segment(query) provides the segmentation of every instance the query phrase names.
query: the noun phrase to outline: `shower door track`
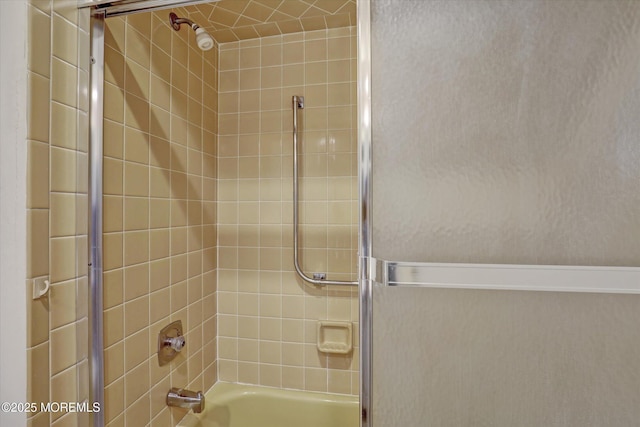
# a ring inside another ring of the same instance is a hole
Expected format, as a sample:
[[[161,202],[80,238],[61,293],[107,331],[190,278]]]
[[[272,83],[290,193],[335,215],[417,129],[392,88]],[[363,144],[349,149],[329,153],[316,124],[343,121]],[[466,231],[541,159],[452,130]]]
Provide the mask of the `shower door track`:
[[[104,13],[105,17],[111,17],[124,15],[141,12],[146,12],[166,9],[189,5],[214,2],[219,0],[78,0],[78,8],[89,7],[93,8],[92,15]]]

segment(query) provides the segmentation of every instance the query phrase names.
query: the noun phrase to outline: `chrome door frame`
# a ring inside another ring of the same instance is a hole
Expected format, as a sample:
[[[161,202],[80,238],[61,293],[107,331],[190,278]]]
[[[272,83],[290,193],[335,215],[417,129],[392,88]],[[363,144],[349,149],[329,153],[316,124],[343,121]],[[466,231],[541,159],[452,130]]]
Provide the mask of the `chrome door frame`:
[[[104,37],[105,17],[104,13],[94,13],[91,18],[90,32],[91,44],[89,133],[89,243],[89,330],[90,396],[91,402],[100,404],[100,411],[92,413],[92,426],[101,427],[105,425],[104,410],[104,355],[103,332],[103,272],[102,263],[103,259],[102,248],[103,216],[103,130],[104,47]]]
[[[371,31],[370,0],[357,0],[357,95],[358,131],[359,227],[358,233],[359,263],[359,303],[360,371],[360,427],[371,427],[370,415],[372,410],[371,403],[372,357],[372,288],[374,275],[371,270],[375,263],[371,263],[372,249],[371,235],[372,231],[371,214],[372,143],[371,132]]]
[[[358,67],[357,78],[358,139],[359,221],[359,272],[360,336],[360,391],[361,427],[372,427],[372,328],[372,291],[374,286],[480,289],[535,291],[640,294],[640,267],[573,266],[485,264],[427,263],[379,260],[372,256],[372,180],[371,65],[371,0],[357,0]]]

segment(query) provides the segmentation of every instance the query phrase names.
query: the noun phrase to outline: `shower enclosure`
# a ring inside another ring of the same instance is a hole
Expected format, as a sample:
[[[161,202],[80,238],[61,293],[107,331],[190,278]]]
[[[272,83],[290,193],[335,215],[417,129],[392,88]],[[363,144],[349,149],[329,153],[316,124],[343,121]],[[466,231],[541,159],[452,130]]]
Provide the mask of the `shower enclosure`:
[[[640,417],[640,344],[640,191],[640,126],[640,6],[634,1],[359,1],[360,173],[362,203],[361,262],[363,426],[435,425],[560,426],[634,425]]]
[[[104,182],[112,211],[133,214],[102,224],[102,183],[92,178],[92,400],[103,401],[105,389],[123,403],[93,417],[96,426],[144,413],[174,423],[157,396],[172,383],[257,382],[281,388],[315,388],[360,396],[363,427],[435,425],[558,426],[633,425],[640,416],[640,296],[640,145],[640,6],[634,1],[358,0],[356,104],[354,30],[341,30],[327,38],[301,35],[274,44],[226,39],[227,45],[200,55],[192,31],[173,32],[166,17],[116,22],[127,38],[105,27],[105,14],[94,18],[92,88],[92,173],[102,176],[103,120],[111,121],[103,131],[132,139],[129,153],[122,147],[107,153],[108,168],[141,178],[127,185],[116,179]],[[292,171],[282,166],[291,161],[291,95],[305,95],[302,139],[316,142],[301,149],[301,269],[317,281],[333,265],[337,273],[327,282],[358,282],[358,291],[339,286],[309,287],[294,276]],[[169,374],[156,370],[146,346],[161,318],[187,315],[187,356]],[[355,353],[348,357],[317,356],[312,327],[332,312],[360,327]],[[156,7],[175,7],[208,2],[177,0],[85,1],[81,5],[104,5],[116,16]],[[122,107],[128,98],[142,110],[102,109],[103,82]],[[313,0],[250,1],[254,10],[293,4],[312,10]],[[140,102],[153,84],[170,92],[184,110],[155,90],[148,105]],[[170,69],[149,59],[139,46],[145,44],[172,63]],[[103,267],[116,290],[102,299]],[[107,322],[118,326],[120,335],[102,331],[103,308]],[[162,297],[169,295],[178,307],[168,315]],[[115,58],[119,72],[100,63],[108,54]],[[147,86],[126,86],[140,76],[151,76]],[[140,132],[149,138],[146,154],[140,151]],[[104,384],[104,351],[112,357]],[[135,255],[129,265],[115,246]],[[170,188],[150,187],[169,176]],[[357,162],[351,146],[357,126]],[[127,286],[142,277],[146,289]],[[139,209],[159,216],[136,217]],[[152,298],[163,310],[149,311]],[[226,27],[212,36],[229,37]],[[340,16],[330,22],[354,24]],[[337,133],[321,127],[335,122]],[[256,72],[262,60],[271,69]],[[194,129],[203,139],[189,140]],[[258,27],[268,35],[273,26]]]
[[[236,382],[273,387],[351,395],[358,395],[358,340],[348,336],[346,347],[332,348],[327,337],[338,323],[345,335],[358,330],[357,287],[325,286],[332,282],[352,285],[357,277],[357,204],[355,52],[356,1],[283,2],[222,0],[218,1],[112,1],[93,8],[92,203],[92,399],[103,402],[104,411],[94,416],[95,425],[175,425],[186,412],[166,405],[165,398],[172,387],[206,391],[216,382]],[[158,333],[180,319],[182,323],[183,348],[170,363],[157,364]],[[299,113],[297,152],[292,146],[291,97],[305,96],[305,108]],[[326,278],[312,286],[296,276],[294,262],[296,248],[300,270]],[[203,30],[216,40],[211,46]]]

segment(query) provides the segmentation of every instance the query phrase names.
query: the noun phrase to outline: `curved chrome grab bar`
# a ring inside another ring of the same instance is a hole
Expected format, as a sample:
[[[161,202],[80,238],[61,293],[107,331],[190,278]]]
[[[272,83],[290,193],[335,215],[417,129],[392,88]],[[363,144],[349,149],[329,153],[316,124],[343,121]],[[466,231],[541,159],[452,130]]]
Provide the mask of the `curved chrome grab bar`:
[[[299,265],[298,246],[298,225],[299,221],[298,202],[298,113],[298,109],[304,108],[304,97],[294,95],[292,98],[293,120],[293,213],[294,263],[294,267],[297,274],[304,280],[309,283],[320,286],[331,285],[335,285],[358,286],[358,281],[340,281],[320,279],[311,278],[304,273]]]

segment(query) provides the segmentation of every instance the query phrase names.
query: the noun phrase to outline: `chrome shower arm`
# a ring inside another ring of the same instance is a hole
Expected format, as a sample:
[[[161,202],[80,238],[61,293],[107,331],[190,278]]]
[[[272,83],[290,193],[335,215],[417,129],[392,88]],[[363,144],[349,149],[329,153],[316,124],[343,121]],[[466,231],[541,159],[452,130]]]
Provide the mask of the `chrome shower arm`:
[[[294,95],[292,98],[293,120],[293,232],[294,246],[293,250],[294,254],[294,267],[297,274],[304,280],[309,283],[320,286],[333,285],[358,286],[358,281],[339,281],[313,278],[306,275],[299,265],[298,244],[299,212],[298,205],[299,182],[298,181],[298,110],[304,107],[304,97]]]
[[[170,16],[170,23],[173,29],[177,31],[179,31],[182,24],[186,24],[190,26],[193,30],[196,30],[200,26],[191,20],[186,18],[182,18],[178,17],[175,13],[171,12],[169,16]]]

